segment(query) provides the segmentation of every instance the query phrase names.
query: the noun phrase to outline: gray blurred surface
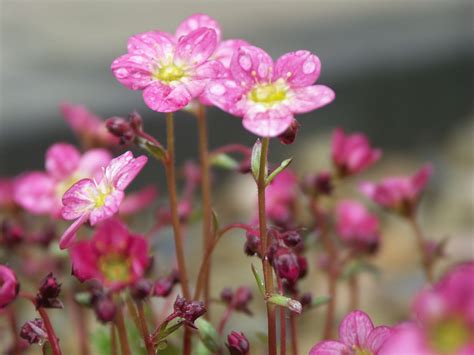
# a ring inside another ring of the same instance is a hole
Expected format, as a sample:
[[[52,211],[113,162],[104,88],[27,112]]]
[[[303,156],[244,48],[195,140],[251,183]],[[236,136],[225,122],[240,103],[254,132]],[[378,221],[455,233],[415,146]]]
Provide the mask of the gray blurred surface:
[[[129,91],[116,82],[108,69],[112,60],[125,52],[126,40],[130,35],[152,29],[159,29],[172,32],[182,19],[195,12],[205,12],[217,18],[222,24],[225,38],[242,37],[266,49],[275,57],[285,52],[303,48],[314,51],[322,60],[323,72],[319,82],[333,87],[338,95],[336,101],[325,109],[314,112],[301,119],[303,126],[302,134],[339,125],[368,132],[383,148],[434,143],[466,117],[472,108],[472,7],[469,2],[457,1],[253,1],[172,2],[158,1],[1,1],[1,50],[0,173],[16,173],[26,168],[41,167],[43,152],[52,142],[72,138],[58,112],[57,104],[62,101],[85,104],[102,116],[125,115],[136,108],[145,116],[147,127],[159,136],[163,129],[163,117],[145,108],[140,93]],[[239,120],[211,109],[211,146],[237,141],[250,142],[254,139],[242,129]],[[178,141],[185,157],[193,154],[195,143],[193,119],[178,119]]]

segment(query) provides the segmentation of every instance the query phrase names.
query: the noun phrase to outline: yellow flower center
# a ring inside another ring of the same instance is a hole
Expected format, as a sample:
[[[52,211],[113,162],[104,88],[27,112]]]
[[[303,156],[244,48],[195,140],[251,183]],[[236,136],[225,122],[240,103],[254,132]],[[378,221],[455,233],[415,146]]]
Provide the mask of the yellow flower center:
[[[369,350],[367,349],[354,346],[352,348],[354,352],[354,355],[372,355],[373,353]]]
[[[110,254],[102,256],[99,260],[99,269],[104,276],[105,279],[112,282],[117,281],[121,282],[125,282],[129,280],[131,275],[130,274],[131,263],[129,259],[121,255],[115,254]]]
[[[430,330],[430,343],[435,350],[441,354],[454,354],[471,340],[471,334],[468,326],[461,318],[451,318],[438,321],[434,324]]]
[[[185,72],[182,67],[177,66],[174,64],[171,64],[160,67],[154,74],[154,77],[162,82],[166,83],[170,83],[174,81],[178,81],[184,77],[185,76]]]
[[[278,81],[273,83],[267,84],[260,84],[250,91],[249,96],[250,100],[254,101],[254,102],[268,105],[272,105],[278,103],[282,101],[286,98],[287,94],[287,89],[285,85],[281,82]]]

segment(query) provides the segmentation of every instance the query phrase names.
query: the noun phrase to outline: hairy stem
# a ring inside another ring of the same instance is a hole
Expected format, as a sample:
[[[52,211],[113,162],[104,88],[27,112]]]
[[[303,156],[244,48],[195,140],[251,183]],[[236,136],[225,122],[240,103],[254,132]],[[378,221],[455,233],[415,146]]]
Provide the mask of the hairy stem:
[[[259,227],[261,243],[261,250],[263,271],[264,275],[265,289],[266,294],[270,294],[274,293],[273,276],[272,268],[268,260],[267,251],[268,247],[271,242],[271,237],[267,230],[265,196],[266,181],[267,161],[269,142],[269,138],[263,138],[262,141],[261,154],[258,181],[257,179],[258,197],[259,223]],[[270,355],[276,355],[277,351],[276,340],[276,313],[275,306],[268,302],[266,306],[267,310],[268,345],[268,350]]]

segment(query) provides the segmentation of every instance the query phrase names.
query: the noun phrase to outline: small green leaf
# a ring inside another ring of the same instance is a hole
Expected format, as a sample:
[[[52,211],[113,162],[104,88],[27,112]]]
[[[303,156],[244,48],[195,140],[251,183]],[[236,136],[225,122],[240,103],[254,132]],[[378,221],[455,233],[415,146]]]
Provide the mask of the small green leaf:
[[[212,353],[217,353],[221,347],[218,333],[211,323],[202,318],[200,318],[195,321],[195,325],[197,326],[199,336],[202,342],[208,350]]]
[[[74,295],[74,298],[77,303],[83,306],[91,306],[92,294],[89,292],[79,292]]]
[[[256,281],[257,285],[262,296],[265,296],[265,287],[264,283],[262,279],[258,273],[254,265],[252,263],[251,265],[252,271]]]
[[[330,301],[331,297],[327,296],[320,296],[315,298],[314,298],[312,302],[311,303],[310,307],[313,308],[321,306],[328,303]]]
[[[141,137],[137,137],[136,139],[136,143],[138,146],[146,151],[157,160],[161,161],[165,160],[166,156],[166,151],[161,145],[157,145],[152,142]]]
[[[255,180],[258,180],[260,167],[261,154],[262,144],[260,139],[257,139],[257,140],[252,149],[251,160],[251,168],[252,174]]]
[[[274,170],[273,170],[271,174],[267,177],[266,181],[266,185],[270,184],[275,177],[279,174],[286,168],[289,166],[292,161],[293,158],[290,158],[285,160],[280,164],[281,165]]]
[[[210,164],[213,166],[221,168],[227,170],[235,170],[239,167],[239,163],[234,159],[228,155],[223,153],[221,154],[216,155],[211,159]]]
[[[296,300],[290,298],[279,294],[273,294],[267,298],[267,302],[280,306],[285,307],[294,312],[299,314],[302,310],[302,306],[300,302]]]
[[[216,234],[219,229],[219,223],[217,214],[215,210],[213,208],[212,210],[212,224],[211,228],[212,228],[211,232],[213,236]]]

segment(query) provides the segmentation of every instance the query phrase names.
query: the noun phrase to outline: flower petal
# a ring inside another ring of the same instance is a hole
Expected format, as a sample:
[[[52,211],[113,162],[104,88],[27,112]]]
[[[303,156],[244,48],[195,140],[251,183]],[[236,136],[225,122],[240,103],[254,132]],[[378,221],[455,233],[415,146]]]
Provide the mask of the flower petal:
[[[284,106],[272,108],[267,108],[261,105],[252,105],[247,110],[243,119],[243,124],[246,129],[255,134],[262,137],[276,137],[285,131],[291,124],[294,118],[291,112]]]
[[[120,204],[124,197],[124,192],[121,190],[115,190],[108,194],[105,198],[105,200],[102,206],[93,209],[90,214],[90,224],[93,226],[100,222],[105,220],[111,217],[118,212]]]
[[[347,355],[351,354],[351,349],[343,343],[336,341],[322,341],[316,345],[310,350],[309,355]]]
[[[205,98],[209,101],[214,105],[227,112],[233,114],[237,116],[241,116],[245,113],[236,107],[236,103],[240,100],[245,93],[244,89],[239,85],[235,81],[227,79],[222,79],[210,82],[206,88],[204,94]]]
[[[53,145],[47,150],[46,157],[46,171],[54,178],[58,180],[62,180],[66,179],[70,176],[75,172],[79,165],[80,157],[80,152],[73,146],[69,144],[63,143],[58,143]]]
[[[322,107],[332,102],[335,98],[335,94],[333,90],[328,87],[321,85],[312,85],[314,86],[303,87],[294,89],[290,89],[289,93],[288,104],[287,104],[292,113],[305,113]]]
[[[78,181],[65,192],[62,198],[63,208],[62,206],[61,213],[62,217],[67,220],[72,220],[78,218],[87,213],[91,212],[95,205],[94,197],[97,193],[97,189],[93,180],[87,178]]]
[[[432,165],[428,163],[423,166],[411,179],[411,184],[413,188],[414,192],[414,195],[417,195],[425,186],[428,182],[432,174],[433,169]]]
[[[140,156],[134,159],[132,152],[128,151],[123,154],[111,160],[105,169],[105,179],[115,188],[120,190],[124,190],[131,182],[142,169],[146,163],[148,159],[146,156]]]
[[[61,113],[66,121],[71,127],[75,131],[80,133],[85,131],[94,129],[99,127],[101,123],[100,117],[91,112],[83,105],[75,105],[67,103],[62,103],[59,107]]]
[[[148,107],[153,110],[159,112],[174,112],[182,109],[189,104],[193,97],[190,94],[185,85],[179,84],[175,87],[163,84],[159,82],[155,82],[148,86],[143,92],[143,98]]]
[[[180,65],[186,65],[197,66],[205,62],[214,52],[217,46],[217,36],[215,30],[208,28],[198,28],[198,29],[180,38],[176,50],[174,58],[175,64]]]
[[[269,82],[272,77],[273,60],[265,51],[257,47],[248,45],[250,46],[241,46],[234,54],[231,60],[230,69],[233,78],[239,85],[245,85],[248,89],[258,83]]]
[[[137,279],[143,276],[144,273],[150,262],[150,258],[148,253],[149,249],[148,241],[142,237],[139,236],[131,238],[130,242],[129,251],[132,262],[131,266],[133,275]]]
[[[82,241],[75,244],[70,250],[70,254],[72,262],[72,274],[78,279],[82,282],[91,279],[96,278],[100,279],[100,275],[97,268],[98,260],[98,255],[92,247],[92,243],[88,241]]]
[[[62,235],[59,241],[59,245],[60,249],[65,249],[69,247],[75,239],[76,237],[77,230],[86,222],[89,217],[90,216],[86,213],[79,218],[70,225]]]
[[[115,217],[110,219],[106,220],[97,227],[94,237],[91,241],[95,252],[99,254],[106,254],[115,253],[120,254],[126,252],[129,247],[129,232],[125,224]]]
[[[51,177],[42,172],[31,172],[23,174],[19,177],[15,185],[14,196],[15,202],[28,211],[33,214],[46,214],[50,213],[55,214],[60,210],[60,200],[55,193],[55,183]]]
[[[80,160],[78,169],[82,175],[95,179],[96,181],[100,181],[102,174],[103,168],[105,168],[108,164],[112,158],[111,154],[107,150],[103,149],[90,149],[82,155]]]
[[[343,320],[340,325],[339,330],[339,336],[341,341],[347,345],[351,347],[353,346],[364,347],[367,341],[367,337],[374,328],[373,324],[368,315],[361,311],[356,310],[348,314]]]
[[[227,69],[229,69],[231,62],[231,60],[234,54],[240,47],[245,46],[251,45],[246,41],[242,39],[230,39],[220,43],[212,56],[212,58],[218,61]]]
[[[366,345],[368,349],[372,351],[372,353],[377,354],[380,349],[387,340],[392,334],[392,329],[391,327],[383,326],[378,326],[371,331],[366,341]]]
[[[222,33],[220,24],[213,18],[205,14],[197,13],[190,16],[180,23],[177,28],[174,36],[178,39],[181,37],[186,35],[199,28],[204,27],[211,28],[216,32],[217,38],[217,42],[220,42],[221,38],[221,33]]]
[[[168,57],[172,54],[176,44],[176,40],[172,34],[166,32],[156,31],[149,31],[135,35],[129,38],[127,45],[127,49],[129,54],[146,58],[148,61],[155,62]]]
[[[112,63],[111,67],[113,74],[120,83],[131,90],[141,90],[148,86],[153,80],[152,75],[153,71],[153,67],[146,57],[129,54],[125,54],[115,59]]]
[[[282,77],[290,86],[295,88],[300,87],[305,87],[311,85],[316,81],[320,74],[321,64],[318,57],[310,52],[305,50],[299,50],[301,51],[292,52],[284,54],[276,61],[275,66],[273,79],[274,81]]]

